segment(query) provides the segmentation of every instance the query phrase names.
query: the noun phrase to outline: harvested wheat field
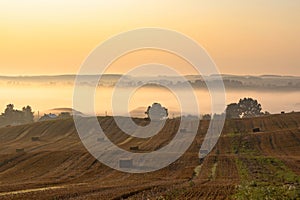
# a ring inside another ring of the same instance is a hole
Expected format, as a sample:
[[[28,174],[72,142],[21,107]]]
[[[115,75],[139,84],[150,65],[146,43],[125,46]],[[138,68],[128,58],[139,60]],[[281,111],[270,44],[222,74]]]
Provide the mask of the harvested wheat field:
[[[25,125],[1,128],[0,133],[0,199],[259,199],[267,196],[271,199],[300,199],[300,113],[288,113],[290,114],[273,115],[248,119],[227,120],[220,139],[212,152],[200,164],[198,157],[199,150],[210,121],[201,121],[197,136],[187,152],[176,162],[165,168],[155,172],[140,174],[121,173],[102,164],[89,154],[79,139],[72,119],[39,122]],[[167,144],[177,132],[179,125],[179,119],[169,119],[161,132],[157,135],[147,139],[130,138],[118,129],[112,117],[99,117],[99,121],[110,140],[129,151],[131,147],[138,145],[139,148],[132,151],[153,151]],[[149,123],[143,119],[134,119],[137,124],[144,125]],[[260,128],[258,132],[253,132],[253,128]]]

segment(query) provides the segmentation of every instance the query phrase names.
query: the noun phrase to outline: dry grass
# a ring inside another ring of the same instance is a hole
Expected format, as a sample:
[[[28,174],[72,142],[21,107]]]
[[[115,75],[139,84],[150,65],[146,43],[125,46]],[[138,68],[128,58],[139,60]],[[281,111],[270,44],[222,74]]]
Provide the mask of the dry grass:
[[[289,173],[292,178],[288,177],[283,179],[291,185],[299,186],[298,179],[300,175],[300,112],[291,114],[275,115],[251,119],[235,120],[227,121],[221,137],[215,148],[203,162],[199,172],[198,151],[208,126],[208,121],[202,121],[198,133],[194,142],[187,152],[176,162],[165,168],[155,172],[143,174],[128,174],[115,171],[100,163],[88,153],[81,143],[74,126],[73,119],[43,122],[19,126],[0,128],[0,199],[228,199],[238,192],[236,188],[250,177],[254,177],[256,182],[262,183],[271,186],[280,184],[284,172]],[[177,131],[179,125],[178,120],[168,120],[164,129],[157,135],[149,139],[130,138],[118,129],[112,118],[106,117],[99,120],[109,138],[122,148],[128,150],[133,146],[139,146],[140,151],[152,151],[167,144]],[[254,126],[262,129],[261,133],[251,133]],[[148,124],[142,119],[135,119],[136,123],[142,125]],[[38,141],[31,142],[33,137],[39,137]],[[25,152],[16,152],[16,149],[24,149]],[[270,158],[265,164],[264,158]]]

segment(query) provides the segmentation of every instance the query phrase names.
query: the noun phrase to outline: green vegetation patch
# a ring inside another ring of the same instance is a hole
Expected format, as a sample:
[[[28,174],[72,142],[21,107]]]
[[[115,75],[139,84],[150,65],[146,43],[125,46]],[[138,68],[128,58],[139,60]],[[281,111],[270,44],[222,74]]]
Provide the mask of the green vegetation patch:
[[[235,159],[235,160],[237,167],[239,175],[239,176],[241,179],[242,183],[246,183],[245,184],[249,181],[249,173],[246,165],[239,159]]]
[[[237,187],[237,191],[233,198],[234,199],[245,199],[249,200],[254,199],[300,199],[300,177],[287,167],[281,160],[274,158],[268,157],[258,156],[256,157],[241,157],[236,159],[237,166],[241,180],[241,185]]]
[[[194,176],[197,177],[199,176],[202,166],[203,165],[198,165],[194,170]]]
[[[238,187],[238,191],[233,197],[233,199],[244,200],[289,200],[293,199],[295,200],[300,199],[300,192],[298,187],[298,189],[294,186],[290,186],[286,185],[282,186],[273,186],[269,185],[263,186],[264,185],[254,186],[250,184],[251,185],[243,185]]]
[[[213,167],[212,168],[211,175],[210,179],[215,180],[216,176],[216,171],[218,163],[214,163]]]

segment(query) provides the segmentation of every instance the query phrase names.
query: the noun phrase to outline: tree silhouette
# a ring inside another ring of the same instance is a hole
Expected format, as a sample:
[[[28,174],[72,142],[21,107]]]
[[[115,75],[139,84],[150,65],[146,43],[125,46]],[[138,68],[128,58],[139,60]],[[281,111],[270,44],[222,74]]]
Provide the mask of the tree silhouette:
[[[144,113],[147,114],[149,119],[154,120],[160,120],[164,119],[168,117],[168,108],[167,110],[164,106],[163,108],[160,103],[153,103],[152,106],[148,106],[148,108],[146,112]]]
[[[233,104],[229,104],[226,109],[226,117],[229,118],[240,118],[241,114],[242,114],[240,108],[239,110],[239,105],[236,103],[231,103]]]
[[[14,105],[12,104],[8,104],[3,114],[5,123],[17,123],[19,119],[19,115],[18,117],[19,112],[16,111],[18,110],[14,110]]]
[[[34,112],[32,112],[32,108],[29,106],[25,106],[27,107],[23,107],[22,112],[23,110],[24,118],[24,122],[33,122],[34,118]]]
[[[240,117],[244,118],[248,118],[262,115],[263,114],[261,111],[262,109],[261,104],[258,103],[258,101],[251,98],[243,98],[245,99],[240,99],[238,103],[233,103],[228,105],[226,109],[226,117],[229,118],[240,118]]]
[[[202,118],[204,120],[211,120],[211,114],[204,114]]]
[[[251,98],[243,98],[245,99],[241,99],[238,104],[239,106],[239,111],[241,112],[241,116],[244,118],[246,118],[258,116],[262,114],[261,111],[262,109],[261,104],[258,103],[258,101]]]
[[[7,118],[13,118],[14,112],[14,105],[12,104],[8,104],[5,110],[3,115]]]

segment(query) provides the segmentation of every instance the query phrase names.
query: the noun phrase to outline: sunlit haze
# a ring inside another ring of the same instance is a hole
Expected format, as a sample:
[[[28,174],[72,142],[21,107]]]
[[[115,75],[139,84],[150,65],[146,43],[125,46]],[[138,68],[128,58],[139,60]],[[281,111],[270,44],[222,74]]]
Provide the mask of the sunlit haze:
[[[76,74],[82,62],[95,47],[113,35],[126,31],[142,27],[161,27],[178,31],[192,38],[205,48],[217,64],[221,73],[226,74],[261,74],[300,75],[300,60],[299,56],[300,48],[300,1],[290,0],[243,1],[231,0],[204,1],[196,0],[183,1],[177,0],[155,1],[140,1],[136,0],[118,1],[98,1],[94,0],[82,1],[36,0],[20,1],[0,1],[0,61],[1,75],[29,75],[52,74]],[[180,66],[183,74],[193,74],[194,70],[186,69],[180,62],[175,62],[169,55],[163,58],[167,64]],[[107,72],[110,73],[122,73],[126,72],[121,64]],[[143,61],[140,56],[133,56],[122,62],[127,63]],[[149,60],[155,61],[155,56]]]

